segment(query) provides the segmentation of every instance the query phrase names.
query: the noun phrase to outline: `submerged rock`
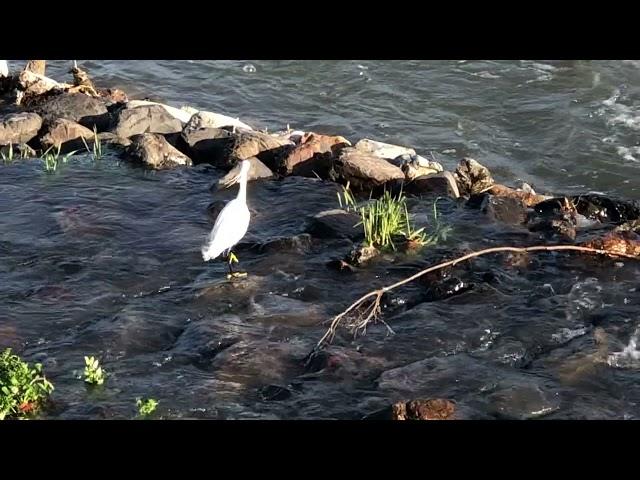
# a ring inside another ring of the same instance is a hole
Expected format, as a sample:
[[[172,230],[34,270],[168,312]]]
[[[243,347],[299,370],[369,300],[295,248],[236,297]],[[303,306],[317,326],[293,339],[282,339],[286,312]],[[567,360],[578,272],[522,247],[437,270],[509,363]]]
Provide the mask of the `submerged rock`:
[[[450,419],[454,416],[455,410],[455,404],[449,400],[443,399],[428,399],[426,400],[414,400],[407,402],[397,402],[390,407],[391,420],[445,420]]]
[[[481,206],[481,211],[485,213],[491,220],[514,225],[519,225],[524,224],[527,220],[527,210],[520,199],[511,197],[498,197],[487,194]]]
[[[454,172],[454,176],[457,182],[460,193],[464,196],[468,196],[481,193],[491,188],[495,183],[488,169],[472,158],[463,158]]]
[[[137,135],[148,133],[168,134],[182,131],[183,126],[182,122],[171,115],[166,109],[159,105],[147,105],[134,108],[125,108],[118,113],[116,125],[113,131],[118,137],[128,138]]]
[[[0,145],[19,144],[23,144],[28,142],[36,136],[42,125],[42,119],[37,113],[18,113],[10,114],[0,119]]]
[[[361,226],[356,226],[361,220],[360,215],[340,209],[334,209],[321,212],[313,216],[308,222],[305,231],[317,238],[348,238],[355,241],[363,238],[364,234]]]
[[[146,165],[155,169],[161,169],[172,168],[178,166],[190,166],[192,163],[190,159],[168,143],[162,135],[150,133],[146,133],[141,135],[137,135],[132,138],[132,144],[127,149],[127,154],[134,159],[141,162]]]
[[[374,258],[380,255],[380,251],[376,247],[363,244],[358,244],[348,253],[345,259],[346,262],[354,266],[358,266],[364,264],[368,262]]]
[[[341,183],[345,183],[349,182],[352,187],[357,190],[372,190],[390,183],[401,183],[404,179],[404,174],[401,169],[393,165],[389,162],[379,157],[369,154],[362,153],[353,148],[344,148],[337,159],[335,159],[329,174],[330,179]]]

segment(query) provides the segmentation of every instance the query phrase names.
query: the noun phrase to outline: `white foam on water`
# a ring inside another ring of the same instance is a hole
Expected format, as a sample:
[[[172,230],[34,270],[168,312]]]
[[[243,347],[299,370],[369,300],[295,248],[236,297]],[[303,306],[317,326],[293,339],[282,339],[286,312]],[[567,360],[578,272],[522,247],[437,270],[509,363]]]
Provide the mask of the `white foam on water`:
[[[638,338],[640,334],[640,327],[637,327],[630,339],[628,344],[622,351],[613,353],[608,356],[607,360],[607,364],[615,368],[637,368],[640,364],[640,350],[638,350]]]

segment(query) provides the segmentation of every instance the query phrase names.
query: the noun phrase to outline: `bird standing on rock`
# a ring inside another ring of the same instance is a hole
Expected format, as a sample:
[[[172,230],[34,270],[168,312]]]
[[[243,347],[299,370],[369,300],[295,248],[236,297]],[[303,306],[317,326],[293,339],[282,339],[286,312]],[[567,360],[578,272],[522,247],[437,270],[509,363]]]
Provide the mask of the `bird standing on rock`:
[[[216,258],[224,252],[228,259],[229,274],[228,278],[239,276],[246,276],[246,273],[234,272],[232,268],[232,263],[238,263],[237,257],[231,250],[246,234],[250,221],[250,213],[246,201],[246,189],[251,162],[244,160],[240,163],[240,173],[223,185],[227,188],[239,182],[239,191],[237,197],[226,205],[217,217],[207,242],[202,248],[203,261],[208,261]]]

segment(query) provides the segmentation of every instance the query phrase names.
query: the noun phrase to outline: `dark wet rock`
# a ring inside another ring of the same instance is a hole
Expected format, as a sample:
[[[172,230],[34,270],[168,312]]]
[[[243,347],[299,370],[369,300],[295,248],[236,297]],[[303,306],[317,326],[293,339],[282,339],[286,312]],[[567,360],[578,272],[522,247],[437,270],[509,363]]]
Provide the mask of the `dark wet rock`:
[[[294,175],[298,176],[328,178],[332,160],[342,149],[351,144],[344,137],[338,136],[330,136],[310,133],[304,135],[301,139],[299,144],[294,146],[288,147],[282,155],[275,160],[273,167],[280,175]]]
[[[252,181],[260,179],[273,177],[273,172],[256,157],[252,157],[247,159],[250,163],[250,168],[248,174],[248,181]],[[231,179],[237,176],[240,172],[240,164],[238,164],[223,177],[218,182],[218,187],[221,188]]]
[[[42,126],[42,119],[38,114],[25,112],[26,113],[18,113],[10,114],[0,119],[0,145],[18,144],[22,144],[26,143],[35,137]]]
[[[347,238],[356,241],[362,239],[364,236],[363,230],[361,226],[356,226],[361,220],[360,215],[340,209],[333,209],[320,212],[309,219],[305,231],[313,236],[317,238]]]
[[[605,223],[612,223],[619,224],[640,218],[640,202],[634,201],[623,201],[595,194],[583,195],[550,199],[535,205],[535,211],[539,214],[549,216],[557,215],[566,209],[567,202],[570,203],[577,213],[589,219]]]
[[[220,322],[237,321],[237,317],[230,315],[225,315],[217,317],[215,322],[208,319],[189,322],[176,341],[172,349],[172,354],[181,355],[202,362],[207,362],[213,359],[217,354],[230,347],[240,339],[225,335],[220,327]]]
[[[390,362],[384,358],[369,354],[364,354],[351,347],[341,347],[336,345],[332,345],[324,349],[313,352],[306,358],[305,369],[307,373],[313,373],[330,375],[338,378],[354,380],[370,380],[374,378],[386,368],[390,367]]]
[[[345,184],[349,182],[353,189],[367,191],[374,190],[389,184],[393,185],[400,183],[404,180],[404,174],[401,169],[395,166],[386,160],[376,156],[369,154],[362,153],[353,148],[344,148],[338,157],[334,161],[329,174],[330,180]]]
[[[484,200],[481,210],[493,221],[516,225],[524,224],[527,219],[527,212],[526,208],[519,199],[508,197],[498,197],[491,195],[487,195]]]
[[[528,215],[526,224],[530,231],[544,233],[547,237],[558,236],[565,239],[574,240],[576,236],[577,218],[577,213],[574,205],[568,198],[564,198],[556,204],[549,204],[545,201],[538,204],[534,207],[534,211]]]
[[[227,167],[230,166],[228,159],[229,154],[234,142],[234,135],[227,130],[220,128],[199,128],[195,129],[188,126],[181,131],[180,140],[176,146],[191,158],[196,163],[208,163],[215,166]]]
[[[428,287],[424,296],[424,301],[430,302],[443,300],[463,293],[473,288],[475,286],[456,277],[448,277],[437,282],[431,283]]]
[[[257,245],[257,251],[264,253],[276,253],[285,251],[303,253],[309,250],[312,245],[312,237],[308,234],[301,234],[292,236],[276,238]]]
[[[88,140],[94,138],[94,132],[76,122],[62,118],[58,118],[52,122],[46,122],[39,140],[41,148],[46,150],[51,147],[56,148],[60,148],[61,152],[65,153],[72,150],[86,150],[82,139]]]
[[[290,389],[282,386],[276,385],[268,385],[258,389],[258,394],[261,400],[266,401],[281,401],[289,399],[293,393]]]
[[[127,138],[137,135],[148,133],[167,134],[172,133],[181,132],[183,128],[182,122],[174,117],[164,108],[160,105],[146,105],[133,108],[126,108],[120,111],[117,116],[116,125],[113,131],[117,136]]]
[[[520,420],[531,419],[544,416],[556,411],[560,408],[560,400],[556,393],[543,388],[535,383],[530,385],[523,381],[515,385],[505,386],[495,391],[489,396],[490,409],[498,418]]]
[[[103,131],[110,128],[111,118],[105,104],[102,100],[80,93],[63,93],[49,98],[44,102],[32,108],[37,113],[46,121],[52,122],[59,118],[62,118],[76,122],[90,129],[96,127],[98,131]]]
[[[243,340],[224,350],[213,359],[212,366],[217,378],[221,380],[232,381],[248,385],[280,384],[287,380],[303,373],[303,359],[309,350],[309,344],[286,342],[276,342],[265,340]]]
[[[345,261],[354,266],[362,265],[366,263],[380,255],[380,251],[373,246],[369,246],[364,244],[356,244],[347,255],[345,258]]]
[[[417,195],[429,194],[431,195],[448,196],[454,198],[458,198],[460,195],[455,179],[451,173],[447,171],[424,176],[420,176],[405,185],[405,192]]]
[[[364,154],[371,155],[388,160],[392,160],[404,155],[415,156],[416,152],[414,149],[395,145],[376,141],[368,139],[362,139],[355,144],[354,149]]]
[[[132,138],[132,143],[126,150],[127,155],[133,159],[155,169],[161,169],[172,168],[178,166],[190,166],[192,163],[188,157],[169,144],[162,135],[150,133],[146,133],[141,135],[137,135]]]
[[[331,269],[341,272],[352,273],[356,271],[356,268],[352,265],[340,259],[335,259],[327,262],[326,266]]]
[[[534,357],[525,344],[520,341],[513,339],[501,339],[498,344],[484,351],[474,355],[487,359],[496,363],[508,366],[514,368],[524,368],[532,361]]]
[[[328,316],[324,308],[316,304],[281,295],[269,294],[259,294],[250,300],[249,313],[251,318],[266,322],[274,322],[280,324],[293,325],[298,326],[317,325],[328,318]]]
[[[459,191],[462,196],[467,196],[484,192],[492,187],[495,183],[488,169],[472,158],[463,158],[454,172],[454,176],[457,182]]]

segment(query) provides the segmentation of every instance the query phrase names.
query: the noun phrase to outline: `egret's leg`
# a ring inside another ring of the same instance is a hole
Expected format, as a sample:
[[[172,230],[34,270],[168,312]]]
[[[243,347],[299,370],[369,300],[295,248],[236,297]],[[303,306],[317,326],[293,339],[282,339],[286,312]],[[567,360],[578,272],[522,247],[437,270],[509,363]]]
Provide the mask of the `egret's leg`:
[[[228,255],[228,259],[229,273],[228,278],[235,277],[243,277],[247,275],[246,273],[238,272],[234,272],[232,268],[232,264],[235,263],[239,263],[239,261],[236,255],[231,251],[230,251]]]

